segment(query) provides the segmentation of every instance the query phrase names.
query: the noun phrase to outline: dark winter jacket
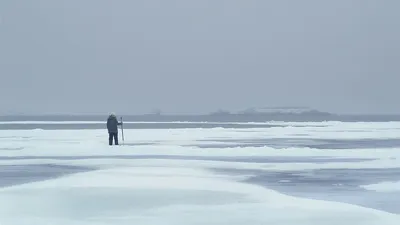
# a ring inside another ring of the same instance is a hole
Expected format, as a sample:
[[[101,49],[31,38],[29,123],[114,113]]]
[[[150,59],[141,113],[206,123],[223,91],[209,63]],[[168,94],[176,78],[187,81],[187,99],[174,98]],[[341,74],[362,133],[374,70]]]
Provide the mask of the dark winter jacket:
[[[119,123],[115,115],[111,115],[108,117],[107,124],[107,128],[109,133],[118,133],[118,125],[121,125],[121,123]]]

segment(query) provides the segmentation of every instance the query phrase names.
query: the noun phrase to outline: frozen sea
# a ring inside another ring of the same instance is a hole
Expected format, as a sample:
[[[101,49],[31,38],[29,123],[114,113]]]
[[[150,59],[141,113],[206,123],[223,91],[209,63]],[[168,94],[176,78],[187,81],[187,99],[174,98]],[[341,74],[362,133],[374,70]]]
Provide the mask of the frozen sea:
[[[108,146],[108,136],[103,122],[70,121],[66,122],[10,122],[0,122],[0,225],[54,225],[105,225],[135,224],[146,225],[236,224],[313,225],[357,225],[400,225],[400,122],[356,122],[291,123],[287,122],[245,123],[194,123],[186,122],[152,123],[126,122],[124,131],[125,141],[119,146]]]

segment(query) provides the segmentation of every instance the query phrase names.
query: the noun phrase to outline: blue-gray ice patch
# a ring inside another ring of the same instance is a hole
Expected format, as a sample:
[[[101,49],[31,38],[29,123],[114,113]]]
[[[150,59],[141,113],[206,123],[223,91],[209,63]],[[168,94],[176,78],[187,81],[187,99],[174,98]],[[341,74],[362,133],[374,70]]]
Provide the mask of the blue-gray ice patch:
[[[353,204],[361,206],[385,211],[393,213],[400,213],[400,192],[385,193],[367,190],[360,186],[389,181],[400,181],[400,168],[396,168],[388,169],[384,168],[382,169],[322,169],[294,171],[272,171],[250,170],[222,169],[215,169],[216,172],[240,175],[250,175],[246,182],[263,186],[277,191],[281,193],[293,196],[321,200],[333,201]]]
[[[89,171],[92,169],[83,167],[69,166],[56,165],[48,164],[44,164],[40,165],[0,165],[0,187],[12,186],[26,183],[52,179],[65,175],[81,172]]]

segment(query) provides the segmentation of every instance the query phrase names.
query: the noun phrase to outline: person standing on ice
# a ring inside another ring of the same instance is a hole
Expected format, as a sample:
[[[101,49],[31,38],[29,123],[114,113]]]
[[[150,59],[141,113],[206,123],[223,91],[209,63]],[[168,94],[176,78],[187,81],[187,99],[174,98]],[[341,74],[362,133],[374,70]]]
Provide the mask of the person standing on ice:
[[[118,146],[118,125],[122,125],[122,122],[118,122],[117,118],[114,113],[111,113],[108,118],[107,121],[107,127],[109,135],[109,145],[111,146],[113,143],[113,138],[116,146],[117,144]]]

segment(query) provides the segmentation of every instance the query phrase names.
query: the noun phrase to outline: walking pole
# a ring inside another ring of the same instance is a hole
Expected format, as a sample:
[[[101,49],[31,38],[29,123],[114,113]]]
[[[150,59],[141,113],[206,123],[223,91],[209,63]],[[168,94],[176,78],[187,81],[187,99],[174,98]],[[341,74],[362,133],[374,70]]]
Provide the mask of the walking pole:
[[[121,116],[121,128],[122,136],[123,146],[124,144],[124,135],[123,124],[123,120]]]

